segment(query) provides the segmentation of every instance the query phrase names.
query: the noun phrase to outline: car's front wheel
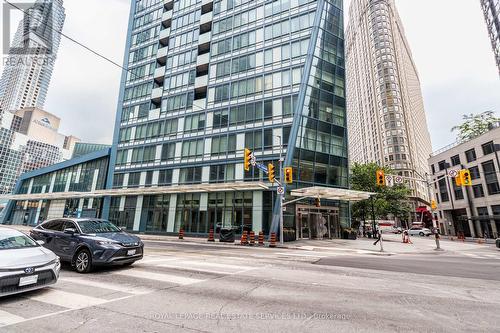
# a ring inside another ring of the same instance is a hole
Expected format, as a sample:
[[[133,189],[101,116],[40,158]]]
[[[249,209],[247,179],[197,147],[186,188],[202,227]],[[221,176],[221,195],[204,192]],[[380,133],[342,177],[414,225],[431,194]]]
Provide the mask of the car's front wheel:
[[[74,265],[75,268],[78,273],[87,273],[91,271],[92,265],[92,260],[90,254],[90,252],[86,249],[80,249],[75,256]]]
[[[422,232],[419,233],[420,236],[424,236],[424,233]]]

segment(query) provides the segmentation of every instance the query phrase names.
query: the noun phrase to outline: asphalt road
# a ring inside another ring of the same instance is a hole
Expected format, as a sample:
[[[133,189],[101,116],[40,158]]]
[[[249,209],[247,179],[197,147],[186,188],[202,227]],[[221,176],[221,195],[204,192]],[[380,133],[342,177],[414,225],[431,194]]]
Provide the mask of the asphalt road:
[[[88,275],[79,275],[66,266],[62,270],[59,282],[50,288],[25,294],[0,299],[0,332],[241,332],[392,332],[396,331],[417,332],[494,332],[500,327],[500,289],[491,269],[499,270],[500,252],[476,252],[430,255],[397,255],[386,258],[339,249],[308,251],[168,242],[151,242],[147,241],[145,258],[131,267],[124,268],[100,269]]]

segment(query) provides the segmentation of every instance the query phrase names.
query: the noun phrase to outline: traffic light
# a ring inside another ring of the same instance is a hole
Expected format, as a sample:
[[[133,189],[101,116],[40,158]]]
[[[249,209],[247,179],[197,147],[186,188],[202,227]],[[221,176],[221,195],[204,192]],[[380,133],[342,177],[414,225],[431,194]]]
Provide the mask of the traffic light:
[[[472,182],[470,172],[468,169],[464,169],[460,171],[461,184],[464,186],[472,186]]]
[[[455,177],[455,184],[457,187],[461,187],[462,185],[462,178],[460,174],[459,175]]]
[[[385,174],[383,170],[379,169],[376,173],[376,182],[377,186],[385,186]]]
[[[269,163],[268,166],[268,178],[270,182],[274,183],[275,181],[275,168],[273,164],[271,163]]]
[[[245,148],[244,153],[244,169],[245,171],[249,171],[250,169],[251,157],[252,153],[249,149]]]
[[[431,209],[433,210],[437,209],[437,204],[435,200],[432,200],[431,203]]]
[[[284,169],[284,173],[285,183],[289,184],[293,183],[293,171],[292,167],[285,167]]]
[[[321,207],[321,203],[320,198],[316,198],[315,201],[315,207],[319,208]]]

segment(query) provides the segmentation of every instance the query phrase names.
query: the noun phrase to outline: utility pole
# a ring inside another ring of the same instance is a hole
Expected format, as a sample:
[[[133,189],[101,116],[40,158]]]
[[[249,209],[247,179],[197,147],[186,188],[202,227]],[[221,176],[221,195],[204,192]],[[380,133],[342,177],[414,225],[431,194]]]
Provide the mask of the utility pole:
[[[283,245],[284,243],[284,233],[283,208],[283,204],[285,192],[285,183],[283,175],[283,163],[284,161],[282,156],[283,154],[283,147],[282,136],[276,136],[279,138],[280,142],[280,146],[279,165],[280,179],[281,185],[283,188],[283,193],[278,195],[280,195],[280,244]]]

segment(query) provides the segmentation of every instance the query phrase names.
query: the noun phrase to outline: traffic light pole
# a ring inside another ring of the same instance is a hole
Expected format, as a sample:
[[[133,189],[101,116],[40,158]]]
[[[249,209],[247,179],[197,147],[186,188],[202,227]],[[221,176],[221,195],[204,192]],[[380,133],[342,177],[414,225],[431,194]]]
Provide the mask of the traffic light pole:
[[[283,212],[283,204],[285,191],[285,189],[283,194],[279,194],[280,196],[280,244],[283,245],[284,243],[284,234],[283,227],[284,229]],[[280,148],[279,165],[280,179],[281,185],[284,189],[285,187],[285,183],[283,177],[283,146],[282,137],[278,136],[280,140]]]

